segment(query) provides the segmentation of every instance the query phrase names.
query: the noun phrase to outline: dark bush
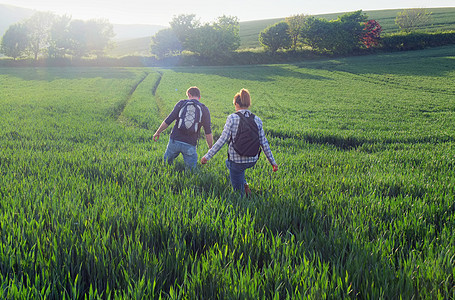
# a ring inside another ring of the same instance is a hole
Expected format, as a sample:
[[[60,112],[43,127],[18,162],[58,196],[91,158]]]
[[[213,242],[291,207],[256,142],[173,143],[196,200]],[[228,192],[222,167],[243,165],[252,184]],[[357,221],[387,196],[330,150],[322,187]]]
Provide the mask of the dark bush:
[[[455,44],[455,31],[446,31],[444,32],[433,32],[429,33],[425,32],[418,32],[404,33],[404,32],[385,35],[381,38],[381,44],[380,48],[387,51],[403,51],[410,50],[423,49],[429,47],[435,47],[447,45],[451,44]]]

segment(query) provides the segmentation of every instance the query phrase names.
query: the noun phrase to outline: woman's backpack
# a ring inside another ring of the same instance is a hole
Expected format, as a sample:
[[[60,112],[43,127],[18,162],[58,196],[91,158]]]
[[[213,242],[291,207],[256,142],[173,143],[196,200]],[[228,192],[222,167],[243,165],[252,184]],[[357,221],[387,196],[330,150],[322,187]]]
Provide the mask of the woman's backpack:
[[[240,112],[235,113],[240,117],[240,121],[235,138],[230,140],[233,142],[233,147],[239,155],[249,157],[253,157],[257,155],[260,151],[259,129],[255,121],[255,115],[250,112],[248,118]]]

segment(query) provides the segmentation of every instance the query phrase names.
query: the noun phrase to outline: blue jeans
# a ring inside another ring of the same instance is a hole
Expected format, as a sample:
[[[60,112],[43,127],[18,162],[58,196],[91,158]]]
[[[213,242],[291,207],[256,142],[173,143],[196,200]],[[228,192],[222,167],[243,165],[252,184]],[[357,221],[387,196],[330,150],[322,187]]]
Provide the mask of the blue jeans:
[[[240,191],[242,195],[245,192],[244,185],[246,183],[245,174],[245,170],[252,167],[256,164],[256,162],[246,163],[236,163],[229,160],[226,160],[226,165],[229,170],[231,183],[234,190],[235,191]]]
[[[168,162],[168,164],[172,164],[175,159],[181,153],[184,160],[185,166],[194,169],[197,164],[198,157],[196,149],[196,146],[186,143],[170,139],[169,138],[169,143],[168,143],[166,151],[164,155],[164,160]]]

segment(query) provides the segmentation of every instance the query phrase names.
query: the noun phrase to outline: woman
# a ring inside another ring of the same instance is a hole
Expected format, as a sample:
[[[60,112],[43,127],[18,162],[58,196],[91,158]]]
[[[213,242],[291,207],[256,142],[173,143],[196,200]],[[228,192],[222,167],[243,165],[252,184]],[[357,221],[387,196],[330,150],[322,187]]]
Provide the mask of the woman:
[[[226,123],[221,136],[213,146],[201,160],[201,164],[206,164],[221,148],[226,142],[229,142],[228,154],[228,158],[226,161],[226,165],[229,170],[231,183],[235,191],[239,191],[243,194],[249,195],[250,191],[249,187],[245,179],[245,170],[254,166],[259,158],[259,152],[254,156],[242,156],[234,149],[232,141],[236,135],[239,127],[240,119],[239,113],[246,117],[254,116],[254,120],[257,126],[259,135],[259,142],[262,149],[273,168],[274,173],[279,169],[274,159],[262,126],[262,121],[259,117],[255,116],[250,112],[249,108],[251,105],[251,98],[248,90],[243,89],[234,96],[233,102],[236,112],[228,116]]]

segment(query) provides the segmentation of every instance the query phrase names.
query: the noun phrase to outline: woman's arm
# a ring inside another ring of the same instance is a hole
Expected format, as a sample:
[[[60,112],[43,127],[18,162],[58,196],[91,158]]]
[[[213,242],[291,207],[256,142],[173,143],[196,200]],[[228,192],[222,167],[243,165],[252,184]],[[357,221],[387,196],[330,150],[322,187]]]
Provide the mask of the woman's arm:
[[[278,170],[278,167],[274,158],[269,144],[264,132],[262,124],[262,120],[259,118],[258,123],[257,121],[259,132],[259,136],[261,147],[268,160],[273,167],[274,171]]]
[[[229,139],[231,135],[231,127],[232,122],[230,116],[228,116],[222,133],[220,137],[213,146],[204,156],[201,160],[201,163],[204,164],[214,156]]]

